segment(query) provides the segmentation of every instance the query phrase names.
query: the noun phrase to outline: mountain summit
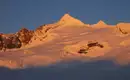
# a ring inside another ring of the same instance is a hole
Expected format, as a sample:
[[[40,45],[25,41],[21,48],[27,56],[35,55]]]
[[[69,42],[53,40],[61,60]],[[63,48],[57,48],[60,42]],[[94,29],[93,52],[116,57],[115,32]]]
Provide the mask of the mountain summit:
[[[100,20],[97,24],[98,25],[107,25],[104,21]]]
[[[98,28],[104,28],[109,26],[103,21],[101,20],[99,21],[95,24],[92,25],[93,27]]]
[[[66,26],[74,25],[75,26],[76,25],[80,26],[78,25],[83,25],[85,24],[81,21],[73,17],[68,14],[64,14],[63,18],[62,16],[61,19],[57,22],[60,24],[64,24]]]

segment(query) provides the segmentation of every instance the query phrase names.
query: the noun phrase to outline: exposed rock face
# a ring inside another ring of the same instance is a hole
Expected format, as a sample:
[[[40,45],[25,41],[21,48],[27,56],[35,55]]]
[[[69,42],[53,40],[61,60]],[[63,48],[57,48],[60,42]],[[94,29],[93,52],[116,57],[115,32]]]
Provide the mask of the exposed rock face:
[[[44,25],[43,25],[39,27],[35,30],[34,34],[36,39],[36,36],[38,38],[42,38],[40,37],[44,36],[45,32],[43,29]]]
[[[103,45],[98,43],[99,42],[90,42],[86,45],[90,48],[91,47],[99,46],[97,47],[103,48]]]
[[[0,33],[0,50],[2,50],[3,46],[2,37],[2,33]]]
[[[17,32],[18,33],[12,34],[0,34],[0,50],[2,50],[3,48],[4,52],[7,48],[9,49],[16,48],[20,48],[21,46],[25,46],[26,45],[30,42],[32,37],[33,37],[33,31],[29,30],[25,28],[22,28],[22,29]]]
[[[29,42],[33,36],[33,31],[29,30],[25,28],[23,28],[16,33],[20,40],[22,44],[22,46],[24,46],[29,43]]]
[[[20,48],[21,46],[21,42],[18,37],[19,36],[17,36],[14,34],[1,34],[0,37],[0,49],[2,50],[3,48],[4,52],[7,48],[9,49],[16,48]]]
[[[6,49],[19,48],[22,46],[24,46],[28,44],[33,36],[33,31],[29,30],[25,28],[22,28],[20,31],[15,34],[0,34],[0,50],[2,50],[2,48],[5,52]]]
[[[47,24],[49,25],[43,25],[37,28],[34,32],[34,36],[32,36],[36,39],[42,40],[47,37],[47,34],[49,31],[50,30],[53,28],[53,25],[49,24],[51,25]],[[55,26],[54,25],[54,27],[55,27]]]
[[[94,42],[90,42],[86,45],[88,46],[84,46],[86,47],[80,49],[80,50],[77,52],[81,54],[84,53],[85,54],[89,52],[87,51],[93,47],[97,47],[96,46],[101,48],[105,47],[103,45],[97,42],[92,41]]]
[[[125,34],[130,33],[130,23],[119,23],[118,25],[117,23],[117,28],[121,33]]]
[[[106,45],[100,42],[92,40],[93,41],[87,41],[85,42],[72,45],[65,46],[64,50],[64,54],[69,54],[67,53],[72,54],[78,54],[76,53],[81,54],[90,54],[94,51],[97,52],[95,51],[100,51],[106,49]]]

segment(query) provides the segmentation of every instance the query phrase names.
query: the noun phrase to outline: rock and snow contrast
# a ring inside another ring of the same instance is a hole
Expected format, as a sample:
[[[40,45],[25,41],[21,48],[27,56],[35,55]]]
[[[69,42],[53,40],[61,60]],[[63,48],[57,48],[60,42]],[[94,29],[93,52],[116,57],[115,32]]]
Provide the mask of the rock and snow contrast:
[[[104,22],[104,21],[100,20],[98,23],[94,24],[87,24],[73,17],[68,14],[65,14],[60,20],[54,23],[50,24],[45,24],[40,26],[34,30],[29,30],[25,28],[20,29],[18,32],[14,33],[7,34],[1,33],[0,36],[0,50],[1,48],[0,57],[0,66],[2,66],[10,68],[26,68],[32,66],[44,66],[64,61],[69,61],[77,59],[78,60],[85,61],[106,60],[111,60],[115,62],[117,64],[124,65],[129,64],[130,60],[129,56],[130,56],[129,52],[130,46],[130,34],[129,36],[130,30],[130,23],[119,23],[116,25],[109,25]]]

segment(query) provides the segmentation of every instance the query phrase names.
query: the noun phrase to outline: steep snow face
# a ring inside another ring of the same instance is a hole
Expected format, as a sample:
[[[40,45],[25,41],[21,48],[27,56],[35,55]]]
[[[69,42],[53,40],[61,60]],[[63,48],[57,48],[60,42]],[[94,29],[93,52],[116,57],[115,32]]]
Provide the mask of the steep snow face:
[[[76,25],[78,26],[81,25],[79,26],[83,25],[81,26],[85,25],[83,22],[73,17],[68,14],[65,14],[58,22],[58,24],[63,24],[65,26],[72,26],[72,25],[76,26]]]
[[[120,32],[124,34],[130,33],[130,23],[119,23],[116,25]]]

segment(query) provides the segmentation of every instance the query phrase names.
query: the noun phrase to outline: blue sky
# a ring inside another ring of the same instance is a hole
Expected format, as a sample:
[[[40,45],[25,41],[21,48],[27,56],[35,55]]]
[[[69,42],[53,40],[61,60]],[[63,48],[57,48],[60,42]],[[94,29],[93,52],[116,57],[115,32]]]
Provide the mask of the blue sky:
[[[9,33],[18,31],[21,27],[25,27],[29,29],[34,29],[43,24],[46,24],[54,22],[60,19],[65,13],[69,12],[71,16],[75,17],[86,23],[91,23],[89,24],[97,23],[97,21],[102,20],[109,24],[116,24],[120,22],[130,22],[130,0],[0,0],[0,32]]]

